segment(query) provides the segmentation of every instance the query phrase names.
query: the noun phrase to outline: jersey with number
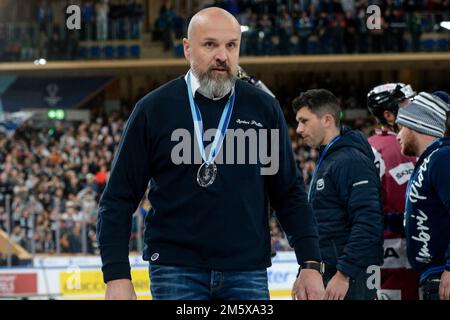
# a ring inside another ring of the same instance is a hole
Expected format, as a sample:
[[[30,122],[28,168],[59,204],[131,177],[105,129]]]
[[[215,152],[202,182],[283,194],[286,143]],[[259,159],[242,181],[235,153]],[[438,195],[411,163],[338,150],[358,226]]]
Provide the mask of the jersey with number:
[[[379,293],[379,299],[391,299],[395,300],[414,299],[418,299],[418,275],[411,269],[406,254],[406,242],[404,238],[404,227],[403,223],[405,206],[405,197],[407,185],[414,168],[417,159],[414,157],[408,157],[401,154],[401,147],[394,132],[383,130],[377,130],[375,135],[369,138],[370,143],[375,156],[375,164],[379,169],[382,191],[382,198],[385,216],[384,247],[385,252],[384,257],[384,263],[381,270],[381,289]]]

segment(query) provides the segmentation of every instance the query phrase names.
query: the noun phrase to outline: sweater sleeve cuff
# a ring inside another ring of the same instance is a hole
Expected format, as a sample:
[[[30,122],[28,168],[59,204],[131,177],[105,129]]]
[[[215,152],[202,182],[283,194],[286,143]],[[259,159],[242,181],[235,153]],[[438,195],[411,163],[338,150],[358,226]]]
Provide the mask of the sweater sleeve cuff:
[[[131,273],[130,268],[131,270],[129,263],[120,263],[116,264],[112,264],[108,265],[102,267],[103,275],[103,279],[105,283],[106,283],[113,280],[126,279],[130,279],[131,281]]]
[[[364,270],[361,268],[356,266],[349,263],[345,261],[339,261],[336,267],[336,269],[340,271],[347,276],[348,276],[352,279],[356,279],[359,273],[360,273]]]
[[[303,262],[308,261],[322,261],[320,251],[317,240],[315,239],[302,239],[299,244],[296,244],[294,248],[298,264],[301,265]]]

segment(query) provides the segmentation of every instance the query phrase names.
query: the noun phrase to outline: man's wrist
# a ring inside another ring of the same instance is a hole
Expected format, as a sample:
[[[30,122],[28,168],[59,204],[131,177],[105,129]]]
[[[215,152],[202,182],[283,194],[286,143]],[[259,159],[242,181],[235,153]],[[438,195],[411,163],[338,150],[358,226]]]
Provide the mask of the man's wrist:
[[[337,276],[349,282],[350,281],[350,277],[341,271],[338,270],[336,273]]]
[[[319,261],[312,260],[308,260],[308,261],[303,262],[299,267],[297,275],[297,278],[300,274],[301,270],[313,270],[317,271],[322,276],[325,270],[325,266],[323,262]]]

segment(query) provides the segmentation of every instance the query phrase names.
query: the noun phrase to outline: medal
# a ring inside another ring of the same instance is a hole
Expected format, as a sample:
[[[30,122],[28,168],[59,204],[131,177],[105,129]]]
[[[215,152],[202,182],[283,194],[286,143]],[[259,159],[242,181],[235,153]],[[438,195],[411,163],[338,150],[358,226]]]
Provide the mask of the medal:
[[[207,158],[205,154],[205,149],[203,141],[203,135],[204,135],[202,118],[200,111],[193,98],[190,81],[191,77],[191,71],[188,72],[187,81],[188,94],[191,112],[194,124],[194,129],[197,142],[201,156],[204,162],[197,171],[197,183],[202,187],[207,187],[213,184],[217,175],[217,167],[214,161],[218,154],[222,146],[224,137],[226,133],[234,105],[235,97],[234,88],[223,111],[216,134],[214,138],[209,156]]]
[[[217,167],[215,163],[214,162],[210,163],[204,162],[200,167],[197,173],[197,180],[198,184],[202,187],[207,187],[211,185],[214,181],[216,177],[217,173]]]

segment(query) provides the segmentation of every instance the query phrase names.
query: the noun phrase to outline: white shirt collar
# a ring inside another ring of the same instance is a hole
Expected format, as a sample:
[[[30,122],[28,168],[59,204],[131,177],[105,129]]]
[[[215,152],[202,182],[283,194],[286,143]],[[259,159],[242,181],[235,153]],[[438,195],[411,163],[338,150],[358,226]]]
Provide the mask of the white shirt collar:
[[[191,74],[191,84],[192,96],[195,97],[195,93],[199,90],[200,86],[199,80],[198,79],[191,70],[189,70],[184,77],[187,84],[189,71]],[[221,99],[227,95],[229,94],[227,93],[220,97],[206,97],[215,101],[216,101]],[[234,87],[233,85],[231,92],[233,93],[234,91]],[[201,94],[205,96],[202,92]]]

